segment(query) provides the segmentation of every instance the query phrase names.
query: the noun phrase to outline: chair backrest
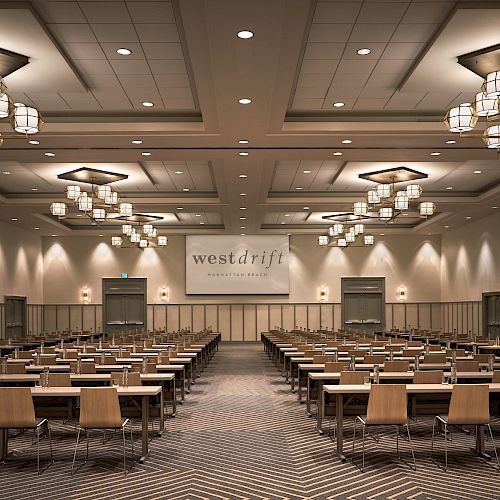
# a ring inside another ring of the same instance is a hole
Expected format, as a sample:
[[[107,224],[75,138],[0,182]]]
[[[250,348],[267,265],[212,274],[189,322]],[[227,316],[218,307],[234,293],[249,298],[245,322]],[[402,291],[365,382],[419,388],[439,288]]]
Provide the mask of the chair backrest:
[[[313,363],[316,364],[320,364],[334,361],[334,356],[332,355],[314,355],[313,358]]]
[[[449,407],[448,418],[449,425],[463,425],[472,424],[479,425],[489,423],[490,419],[489,404],[489,385],[462,384],[456,384],[453,388]]]
[[[80,426],[83,428],[95,428],[99,429],[114,428],[121,428],[121,414],[119,400],[116,388],[110,387],[100,388],[82,388],[80,392]]]
[[[360,385],[364,384],[364,380],[365,376],[370,376],[370,372],[366,371],[342,371],[340,374],[340,379],[339,383],[343,385]]]
[[[366,418],[367,425],[387,424],[388,425],[399,425],[406,424],[408,419],[407,414],[407,397],[406,386],[403,384],[375,384],[371,386],[368,402]]]
[[[473,355],[473,361],[477,361],[480,363],[488,363],[490,355],[488,354],[477,354]]]
[[[140,373],[142,370],[142,363],[140,362],[132,362],[131,365],[131,370],[132,372],[136,372]]]
[[[415,349],[403,349],[402,354],[403,357],[410,357],[414,358],[417,355],[421,355],[419,354],[423,351],[421,349],[417,349],[413,348]]]
[[[155,373],[157,372],[156,363],[147,363],[146,369],[147,367],[147,373]]]
[[[456,362],[456,366],[457,372],[478,372],[479,370],[479,361],[467,360],[460,360]]]
[[[384,364],[385,360],[385,355],[381,354],[382,355],[365,355],[363,361],[364,363],[369,364]]]
[[[325,362],[325,367],[324,371],[328,373],[336,373],[341,372],[348,369],[349,367],[349,362],[327,362],[326,364]]]
[[[384,372],[407,372],[409,368],[409,361],[400,360],[397,360],[393,361],[385,361],[384,366]]]
[[[443,379],[443,370],[423,370],[414,372],[413,381],[414,384],[441,384]]]
[[[453,352],[455,352],[457,357],[463,357],[466,355],[465,350],[466,349],[454,349],[456,350],[451,349],[447,349],[446,351],[446,355],[449,357],[451,357],[453,356]]]
[[[314,355],[317,355],[319,351],[311,350],[305,350],[304,353],[304,357],[310,358],[308,357],[314,357]]]
[[[446,363],[447,359],[446,358],[446,353],[432,353],[430,354],[425,354],[424,357],[423,363],[435,363],[439,364],[442,363]]]
[[[142,385],[140,373],[138,372],[130,372],[129,370],[127,378],[129,387],[130,386],[140,386]],[[123,385],[123,373],[114,373],[110,376],[114,384],[119,385]]]
[[[500,371],[494,371],[493,374],[492,382],[495,383],[500,383]]]
[[[57,364],[56,359],[54,356],[48,355],[41,355],[40,358],[40,365],[50,366],[55,365]]]
[[[34,406],[30,388],[8,388],[0,387],[0,428],[9,428],[13,429],[20,428],[34,428],[36,425]]]
[[[7,374],[26,374],[26,368],[24,364],[20,364],[8,363],[7,366]]]
[[[22,359],[33,359],[33,353],[30,351],[19,351],[19,358]]]
[[[48,387],[70,387],[72,386],[71,382],[70,373],[59,373],[49,372],[48,377]],[[43,376],[42,373],[40,376],[41,380]]]
[[[411,347],[422,347],[423,345],[424,344],[420,341],[408,341],[406,345],[410,348]]]
[[[87,346],[87,348],[86,349],[88,353],[96,353],[96,347],[94,346]]]
[[[81,373],[84,374],[95,374],[96,372],[96,368],[94,363],[90,362],[85,362],[81,364]]]
[[[77,359],[78,357],[78,353],[74,351],[68,351],[70,352],[66,352],[65,360],[66,359]]]

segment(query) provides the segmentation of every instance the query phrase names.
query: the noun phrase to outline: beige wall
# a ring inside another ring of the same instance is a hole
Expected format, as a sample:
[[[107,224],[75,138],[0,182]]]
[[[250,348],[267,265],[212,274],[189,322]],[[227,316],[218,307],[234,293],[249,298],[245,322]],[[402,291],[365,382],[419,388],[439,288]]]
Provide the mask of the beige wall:
[[[500,289],[500,214],[496,214],[445,233],[442,238],[441,274],[442,292],[442,301],[470,300],[480,300],[482,292],[489,291],[496,291]]]
[[[43,263],[41,238],[36,234],[17,228],[15,224],[7,224],[0,222],[0,302],[3,302],[3,295],[16,295],[27,296],[28,303],[43,303]]]
[[[397,301],[398,286],[403,285],[407,286],[407,301],[440,301],[441,294],[440,273],[441,250],[439,237],[401,236],[385,237],[370,248],[351,248],[343,251],[337,248],[324,249],[317,245],[317,237],[310,235],[297,235],[290,238],[290,296],[185,296],[185,263],[184,236],[169,236],[169,245],[163,249],[148,249],[144,252],[134,249],[114,249],[105,238],[71,237],[43,238],[44,272],[44,303],[77,303],[81,301],[80,292],[83,287],[89,287],[93,303],[101,303],[101,278],[119,276],[123,272],[132,277],[148,277],[148,303],[159,303],[159,286],[169,286],[169,303],[318,302],[319,289],[322,284],[329,288],[329,301],[340,302],[340,278],[344,276],[386,276],[386,301]]]

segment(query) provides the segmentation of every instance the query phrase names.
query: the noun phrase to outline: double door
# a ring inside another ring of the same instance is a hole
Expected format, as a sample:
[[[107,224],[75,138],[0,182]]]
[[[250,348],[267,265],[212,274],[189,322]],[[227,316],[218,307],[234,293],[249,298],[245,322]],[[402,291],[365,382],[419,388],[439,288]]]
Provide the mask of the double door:
[[[5,328],[6,338],[18,338],[25,337],[27,329],[26,320],[27,316],[26,312],[27,306],[27,301],[26,297],[12,296],[5,296],[4,300],[5,308]]]

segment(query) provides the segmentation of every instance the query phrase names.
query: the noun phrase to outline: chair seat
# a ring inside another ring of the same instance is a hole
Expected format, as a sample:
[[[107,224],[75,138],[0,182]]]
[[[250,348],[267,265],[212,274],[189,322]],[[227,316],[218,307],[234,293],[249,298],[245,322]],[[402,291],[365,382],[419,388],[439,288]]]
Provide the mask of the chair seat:
[[[483,425],[487,424],[491,421],[490,420],[478,421],[470,422],[472,421],[467,421],[467,419],[465,419],[461,421],[456,421],[448,422],[449,416],[450,415],[446,414],[441,414],[443,415],[437,415],[436,418],[443,423],[447,425]]]
[[[79,426],[83,429],[121,429],[125,426],[130,422],[129,418],[122,417],[121,420],[121,425],[117,427],[112,427],[104,425],[105,426],[93,426],[87,427]]]
[[[5,428],[12,429],[35,429],[47,422],[47,418],[42,418],[38,417],[36,418],[35,419],[35,426],[31,426],[13,427],[14,426],[8,427],[4,427],[0,425],[0,429],[7,429]]]

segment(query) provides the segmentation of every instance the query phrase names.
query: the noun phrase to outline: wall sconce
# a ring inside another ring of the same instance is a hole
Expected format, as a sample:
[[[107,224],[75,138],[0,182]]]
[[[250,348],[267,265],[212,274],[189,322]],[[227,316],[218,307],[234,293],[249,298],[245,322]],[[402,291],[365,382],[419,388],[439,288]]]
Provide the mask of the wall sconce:
[[[328,287],[327,287],[323,285],[320,287],[319,294],[319,298],[320,302],[324,302],[328,301]]]
[[[169,291],[168,287],[163,286],[165,287],[160,287],[160,292],[159,294],[161,303],[162,302],[168,302],[169,298]]]
[[[407,292],[407,288],[403,285],[402,284],[399,288],[399,299],[400,301],[404,301],[406,300]]]
[[[90,290],[86,287],[84,287],[81,292],[82,300],[83,303],[86,304],[90,302]]]

